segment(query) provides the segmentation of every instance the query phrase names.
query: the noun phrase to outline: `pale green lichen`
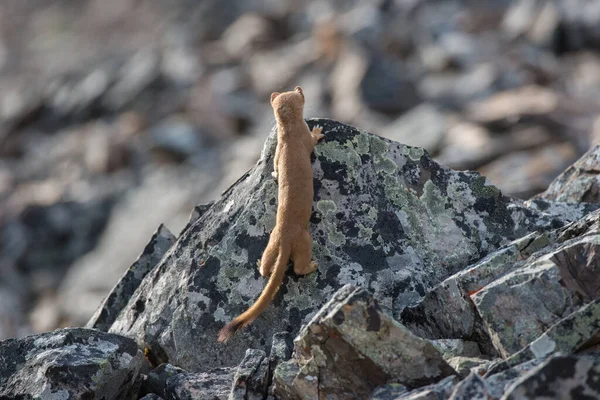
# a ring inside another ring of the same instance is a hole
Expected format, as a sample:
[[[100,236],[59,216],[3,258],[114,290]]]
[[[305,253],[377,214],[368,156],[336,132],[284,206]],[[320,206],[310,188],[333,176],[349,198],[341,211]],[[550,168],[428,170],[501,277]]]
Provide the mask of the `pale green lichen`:
[[[348,176],[351,180],[355,180],[362,163],[360,156],[351,145],[352,142],[349,144],[342,146],[337,142],[324,142],[315,147],[315,152],[319,157],[323,157],[331,161],[343,164],[346,168]]]
[[[361,132],[361,134],[357,135],[352,139],[355,144],[356,151],[360,154],[369,154],[370,152],[369,136],[364,132]]]
[[[323,215],[327,215],[329,213],[334,213],[337,209],[335,202],[331,200],[321,200],[317,202],[317,208]]]
[[[419,161],[424,154],[424,149],[419,147],[404,146],[404,155],[408,156],[412,161]]]
[[[395,161],[387,156],[388,150],[389,152],[389,147],[387,143],[376,136],[371,136],[371,151],[370,155],[372,156],[375,169],[375,171],[379,172],[383,172],[387,174],[392,174],[397,171],[398,167]]]
[[[489,198],[500,197],[502,194],[500,190],[496,187],[492,185],[488,182],[486,177],[482,176],[476,178],[474,182],[471,187],[473,194],[477,197]]]

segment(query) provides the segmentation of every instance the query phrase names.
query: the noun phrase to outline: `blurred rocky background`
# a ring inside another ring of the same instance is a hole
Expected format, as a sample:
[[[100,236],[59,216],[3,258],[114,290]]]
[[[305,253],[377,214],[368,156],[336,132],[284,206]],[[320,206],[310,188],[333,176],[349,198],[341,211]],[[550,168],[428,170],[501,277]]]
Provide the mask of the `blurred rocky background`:
[[[308,1],[252,0],[10,0],[0,2],[0,340],[69,325],[84,325],[104,297],[138,255],[161,222],[176,234],[183,228],[195,205],[213,200],[254,163],[274,121],[268,101],[270,93],[303,86],[306,96],[306,116],[329,117],[407,144],[425,147],[439,162],[455,169],[477,169],[507,194],[527,198],[545,189],[550,181],[588,149],[600,132],[600,3],[583,0],[444,0],[316,0]]]

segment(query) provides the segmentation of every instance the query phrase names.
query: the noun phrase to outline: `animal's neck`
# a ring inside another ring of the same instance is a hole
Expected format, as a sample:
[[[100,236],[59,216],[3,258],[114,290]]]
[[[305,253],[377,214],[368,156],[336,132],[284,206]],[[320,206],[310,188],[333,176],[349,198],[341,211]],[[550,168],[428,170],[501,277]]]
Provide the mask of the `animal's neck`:
[[[301,115],[300,117],[291,119],[287,118],[283,120],[281,119],[277,119],[278,129],[277,128],[278,136],[283,137],[288,137],[293,134],[294,128],[305,122]]]

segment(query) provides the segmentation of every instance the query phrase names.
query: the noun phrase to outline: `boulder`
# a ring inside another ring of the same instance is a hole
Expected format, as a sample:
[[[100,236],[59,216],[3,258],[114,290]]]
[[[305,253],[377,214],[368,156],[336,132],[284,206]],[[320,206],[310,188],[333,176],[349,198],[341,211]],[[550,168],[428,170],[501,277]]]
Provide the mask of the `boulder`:
[[[582,157],[569,167],[553,181],[545,191],[535,197],[555,201],[577,203],[581,202],[596,203],[600,203],[600,176],[597,174],[600,169],[600,146],[596,145],[589,149]]]
[[[133,340],[116,335],[82,328],[60,330],[26,337],[21,339],[10,339],[0,342],[0,398],[44,398],[77,399],[83,398],[110,399],[136,399],[141,377],[140,372],[145,363],[144,357]]]
[[[341,399],[365,398],[379,385],[391,382],[397,382],[410,387],[417,387],[436,382],[445,377],[455,373],[431,343],[414,335],[382,310],[372,296],[365,290],[347,285],[338,291],[333,297],[301,331],[295,341],[295,349],[293,359],[277,367],[274,375],[275,393],[278,397],[290,399],[325,398],[331,396]]]
[[[508,390],[502,399],[511,400],[523,399],[538,400],[551,398],[560,399],[573,398],[571,399],[596,398],[600,397],[600,386],[599,382],[600,370],[600,357],[598,353],[583,355],[556,355],[532,370],[525,376],[520,379]]]

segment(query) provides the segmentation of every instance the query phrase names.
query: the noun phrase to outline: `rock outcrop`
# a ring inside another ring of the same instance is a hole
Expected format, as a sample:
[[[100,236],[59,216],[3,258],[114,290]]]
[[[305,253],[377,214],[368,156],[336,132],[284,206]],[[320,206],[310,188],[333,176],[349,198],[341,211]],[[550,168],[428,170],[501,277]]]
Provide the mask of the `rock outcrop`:
[[[567,207],[557,214],[542,212],[505,196],[477,173],[452,171],[436,163],[421,149],[402,145],[333,121],[309,120],[309,126],[322,125],[326,136],[316,149],[314,161],[315,190],[314,211],[311,221],[315,258],[319,264],[319,271],[304,278],[288,273],[274,304],[248,329],[225,346],[215,344],[214,338],[220,328],[252,303],[265,285],[256,267],[275,221],[277,186],[271,175],[275,135],[270,137],[256,166],[245,175],[183,233],[160,264],[146,276],[108,331],[131,337],[148,349],[157,362],[170,362],[189,370],[200,371],[208,367],[231,366],[239,363],[248,347],[268,351],[273,333],[288,330],[294,334],[346,283],[370,289],[382,308],[397,317],[406,306],[418,300],[442,280],[511,241],[535,231],[546,232],[580,218],[589,210],[581,206]]]
[[[146,363],[141,352],[133,340],[116,335],[86,329],[77,328],[61,330],[32,336],[21,339],[10,339],[0,342],[0,398],[7,399],[23,398],[48,399],[78,399],[82,398],[107,399],[136,399],[141,379],[140,372]]]
[[[324,127],[326,139],[316,147],[314,158],[315,200],[311,226],[318,272],[298,278],[290,270],[272,306],[244,331],[224,346],[216,342],[217,331],[253,301],[265,285],[256,267],[275,220],[277,186],[271,177],[275,135],[271,135],[256,166],[245,174],[214,203],[198,207],[178,239],[161,227],[88,325],[111,333],[87,329],[69,329],[0,343],[0,395],[40,396],[47,391],[71,390],[72,380],[65,380],[65,370],[82,381],[63,397],[74,398],[85,392],[100,397],[186,399],[209,397],[219,399],[262,399],[271,396],[282,399],[369,398],[375,399],[478,398],[541,398],[540,382],[544,381],[554,397],[569,392],[597,395],[600,325],[600,287],[596,251],[600,241],[600,210],[597,203],[562,203],[551,193],[527,202],[505,196],[477,173],[453,171],[434,162],[424,150],[396,143],[334,121],[321,119],[307,122]],[[565,180],[559,177],[552,193],[564,193],[588,175]],[[48,357],[64,363],[51,364]]]

